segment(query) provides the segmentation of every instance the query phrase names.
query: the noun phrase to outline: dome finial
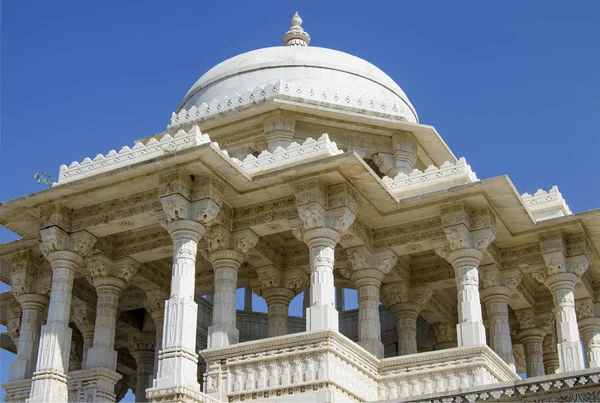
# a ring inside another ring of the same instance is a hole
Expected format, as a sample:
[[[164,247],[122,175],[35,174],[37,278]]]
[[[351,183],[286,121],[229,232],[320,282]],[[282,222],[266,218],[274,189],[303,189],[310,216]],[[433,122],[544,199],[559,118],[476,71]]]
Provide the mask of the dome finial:
[[[310,35],[301,27],[302,23],[302,20],[297,11],[291,19],[291,28],[284,34],[282,42],[286,46],[308,46],[310,42]]]

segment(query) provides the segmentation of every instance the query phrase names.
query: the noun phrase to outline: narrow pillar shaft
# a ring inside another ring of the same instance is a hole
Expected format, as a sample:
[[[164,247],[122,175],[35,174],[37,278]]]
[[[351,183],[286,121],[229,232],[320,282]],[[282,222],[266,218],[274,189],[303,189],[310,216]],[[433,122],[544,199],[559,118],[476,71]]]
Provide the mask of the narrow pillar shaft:
[[[236,289],[237,285],[238,269],[242,260],[240,253],[233,250],[213,252],[221,255],[213,261],[215,291],[214,296],[212,324],[208,330],[208,348],[219,348],[238,343],[239,339],[239,331],[236,327]]]
[[[45,310],[48,305],[48,298],[44,296],[35,294],[25,294],[18,297],[22,310],[19,344],[17,348],[17,356],[15,361],[11,364],[9,381],[13,381],[27,379],[32,377],[37,360],[40,336],[41,327]]]
[[[523,345],[525,353],[527,377],[533,377],[545,375],[543,356],[543,341],[545,333],[542,329],[532,328],[521,330],[518,336]]]
[[[80,329],[79,329],[82,334],[83,341],[82,360],[82,365],[86,365],[84,364],[87,363],[87,357],[89,349],[93,346],[94,331],[95,325],[93,324],[85,324],[87,325],[82,325]]]
[[[510,328],[508,312],[508,302],[511,292],[510,288],[501,286],[487,288],[483,292],[485,305],[487,309],[490,335],[490,346],[516,373],[516,366],[512,348],[512,341],[510,333]]]
[[[244,290],[244,311],[248,312],[252,312],[253,311],[252,300],[252,289],[250,286],[246,286]]]
[[[47,321],[46,325],[42,326],[36,370],[33,377],[31,397],[28,401],[35,402],[62,401],[66,402],[68,398],[67,380],[66,373],[68,369],[68,364],[72,332],[69,323],[72,295],[72,291],[76,270],[82,259],[76,253],[67,251],[58,251],[49,253],[49,259],[52,265],[53,270],[51,290]]]
[[[345,301],[344,288],[342,288],[336,287],[335,292],[336,304],[336,308],[338,312],[346,310],[345,309]]]
[[[358,344],[375,356],[382,359],[384,355],[384,347],[381,341],[381,330],[379,310],[380,292],[380,281],[376,279],[364,278],[357,282],[358,306]]]
[[[396,322],[398,337],[398,355],[405,355],[417,353],[417,325],[418,311],[413,309],[401,309],[402,310],[397,310],[395,314],[397,322]],[[405,306],[409,304],[401,304]]]
[[[133,352],[133,356],[137,364],[136,379],[135,402],[147,402],[146,391],[150,386],[150,380],[153,374],[154,351],[150,350],[142,350]]]
[[[310,305],[306,312],[307,324],[307,331],[323,330],[327,329],[338,331],[339,327],[338,313],[335,308],[334,291],[334,278],[333,271],[335,246],[339,239],[339,234],[336,230],[321,228],[315,228],[307,231],[304,235],[308,245],[310,253],[310,264],[311,268],[310,285]]]
[[[86,361],[84,367],[85,369],[98,368],[106,368],[115,372],[117,363],[117,353],[114,348],[117,316],[119,299],[122,289],[124,289],[126,283],[121,279],[114,277],[99,277],[92,280],[96,289],[98,300],[93,342],[92,346],[87,352]]]
[[[187,386],[195,390],[199,387],[197,379],[197,366],[198,360],[196,351],[197,305],[194,299],[197,243],[206,230],[204,226],[198,222],[187,220],[174,220],[167,225],[173,241],[173,265],[171,281],[170,299],[166,301],[165,306],[162,348],[159,354],[158,375],[154,382],[154,387],[161,388],[172,386]]]
[[[303,294],[303,302],[302,317],[306,317],[307,308],[310,306],[310,282],[308,286],[304,291]]]
[[[596,368],[600,367],[600,318],[591,317],[580,320],[579,325],[584,345],[584,349],[586,357],[587,365],[590,368]],[[23,336],[21,332],[21,341]]]
[[[157,373],[158,369],[158,361],[159,353],[162,348],[163,334],[164,312],[164,308],[152,312],[151,315],[154,321],[155,326],[156,330],[155,337],[155,346],[153,366],[153,370],[152,379],[156,378]]]
[[[460,249],[450,253],[449,260],[452,264],[455,270],[456,279],[458,294],[458,322],[457,327],[458,347],[469,347],[486,345],[486,340],[485,329],[483,324],[479,290],[479,282],[478,265],[483,253],[478,250],[472,249]]]
[[[267,303],[268,311],[267,317],[268,319],[268,337],[273,337],[285,335],[288,333],[288,316],[289,304],[294,295],[293,291],[283,288],[277,288],[264,291],[264,295]]]
[[[577,276],[570,273],[559,273],[548,277],[546,281],[553,295],[556,314],[557,339],[558,341],[557,348],[559,356],[560,366],[560,372],[569,372],[584,369],[583,353],[579,335],[575,306],[574,291],[577,280]]]

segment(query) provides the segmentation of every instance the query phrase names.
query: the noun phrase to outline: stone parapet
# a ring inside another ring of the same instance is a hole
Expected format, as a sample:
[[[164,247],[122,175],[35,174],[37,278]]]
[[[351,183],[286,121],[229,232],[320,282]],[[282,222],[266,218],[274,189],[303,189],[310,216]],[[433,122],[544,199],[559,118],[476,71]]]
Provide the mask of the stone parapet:
[[[457,348],[380,360],[338,332],[332,331],[316,331],[242,343],[224,348],[200,351],[208,367],[204,380],[204,391],[216,399],[227,401],[239,401],[246,400],[265,401],[273,398],[288,396],[288,400],[309,399],[316,401],[327,401],[337,397],[345,401],[373,401],[412,395],[407,385],[415,391],[441,393],[466,387],[516,380],[518,376],[487,346],[464,348]]]

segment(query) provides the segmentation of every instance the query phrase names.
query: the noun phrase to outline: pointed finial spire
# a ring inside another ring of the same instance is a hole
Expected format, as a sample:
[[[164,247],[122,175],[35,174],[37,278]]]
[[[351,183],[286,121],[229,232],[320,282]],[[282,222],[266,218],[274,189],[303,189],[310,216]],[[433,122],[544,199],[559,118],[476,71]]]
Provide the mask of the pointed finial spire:
[[[297,11],[292,18],[291,23],[291,28],[284,34],[283,39],[283,44],[286,46],[308,46],[310,42],[310,35],[301,27],[302,23],[302,20]]]

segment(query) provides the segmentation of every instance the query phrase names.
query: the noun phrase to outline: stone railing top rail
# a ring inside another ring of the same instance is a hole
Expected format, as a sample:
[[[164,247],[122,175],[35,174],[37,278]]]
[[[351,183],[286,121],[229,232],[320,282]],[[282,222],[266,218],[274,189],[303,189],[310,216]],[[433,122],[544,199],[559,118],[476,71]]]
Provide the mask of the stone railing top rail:
[[[390,99],[374,99],[370,97],[358,96],[349,92],[343,93],[336,89],[318,87],[307,87],[305,82],[301,85],[293,81],[279,80],[254,88],[249,88],[245,93],[228,96],[221,100],[214,99],[209,103],[203,103],[199,106],[193,106],[188,110],[183,109],[176,113],[172,113],[169,128],[201,121],[231,112],[241,110],[251,106],[260,104],[272,99],[277,98],[296,100],[316,105],[326,105],[361,113],[367,112],[373,115],[398,118],[415,123],[416,119],[415,115],[407,106]]]
[[[445,395],[425,395],[418,398],[399,399],[394,401],[401,402],[442,403],[459,403],[484,401],[489,402],[499,401],[504,402],[517,402],[528,401],[532,402],[567,401],[597,401],[600,397],[600,368],[592,368],[579,371],[548,375],[485,386],[465,389],[457,393],[449,393]],[[578,389],[590,390],[588,398],[584,400],[577,400]]]
[[[231,158],[232,161],[250,174],[255,174],[278,168],[300,162],[307,162],[313,159],[337,155],[344,152],[338,149],[336,143],[330,140],[328,134],[324,132],[317,141],[309,137],[301,145],[293,141],[287,148],[277,147],[272,153],[267,150],[262,151],[257,157],[251,154],[246,156],[242,162],[236,158]]]
[[[145,142],[138,142],[132,147],[125,146],[118,152],[114,150],[110,150],[106,155],[98,154],[94,159],[86,158],[80,162],[73,161],[69,166],[61,165],[59,172],[58,185],[84,178],[161,156],[185,149],[212,142],[209,136],[200,132],[199,126],[194,126],[187,132],[180,130],[175,135],[165,134],[159,140],[152,138]]]
[[[444,162],[439,168],[432,165],[428,166],[423,172],[415,168],[409,175],[400,172],[394,179],[385,176],[382,180],[394,196],[401,198],[424,193],[431,192],[456,186],[475,182],[479,180],[463,156],[456,163]]]
[[[548,219],[572,214],[565,200],[559,191],[557,186],[553,186],[549,191],[546,191],[539,189],[532,195],[528,193],[524,193],[521,197],[527,208],[537,221],[540,221]]]

